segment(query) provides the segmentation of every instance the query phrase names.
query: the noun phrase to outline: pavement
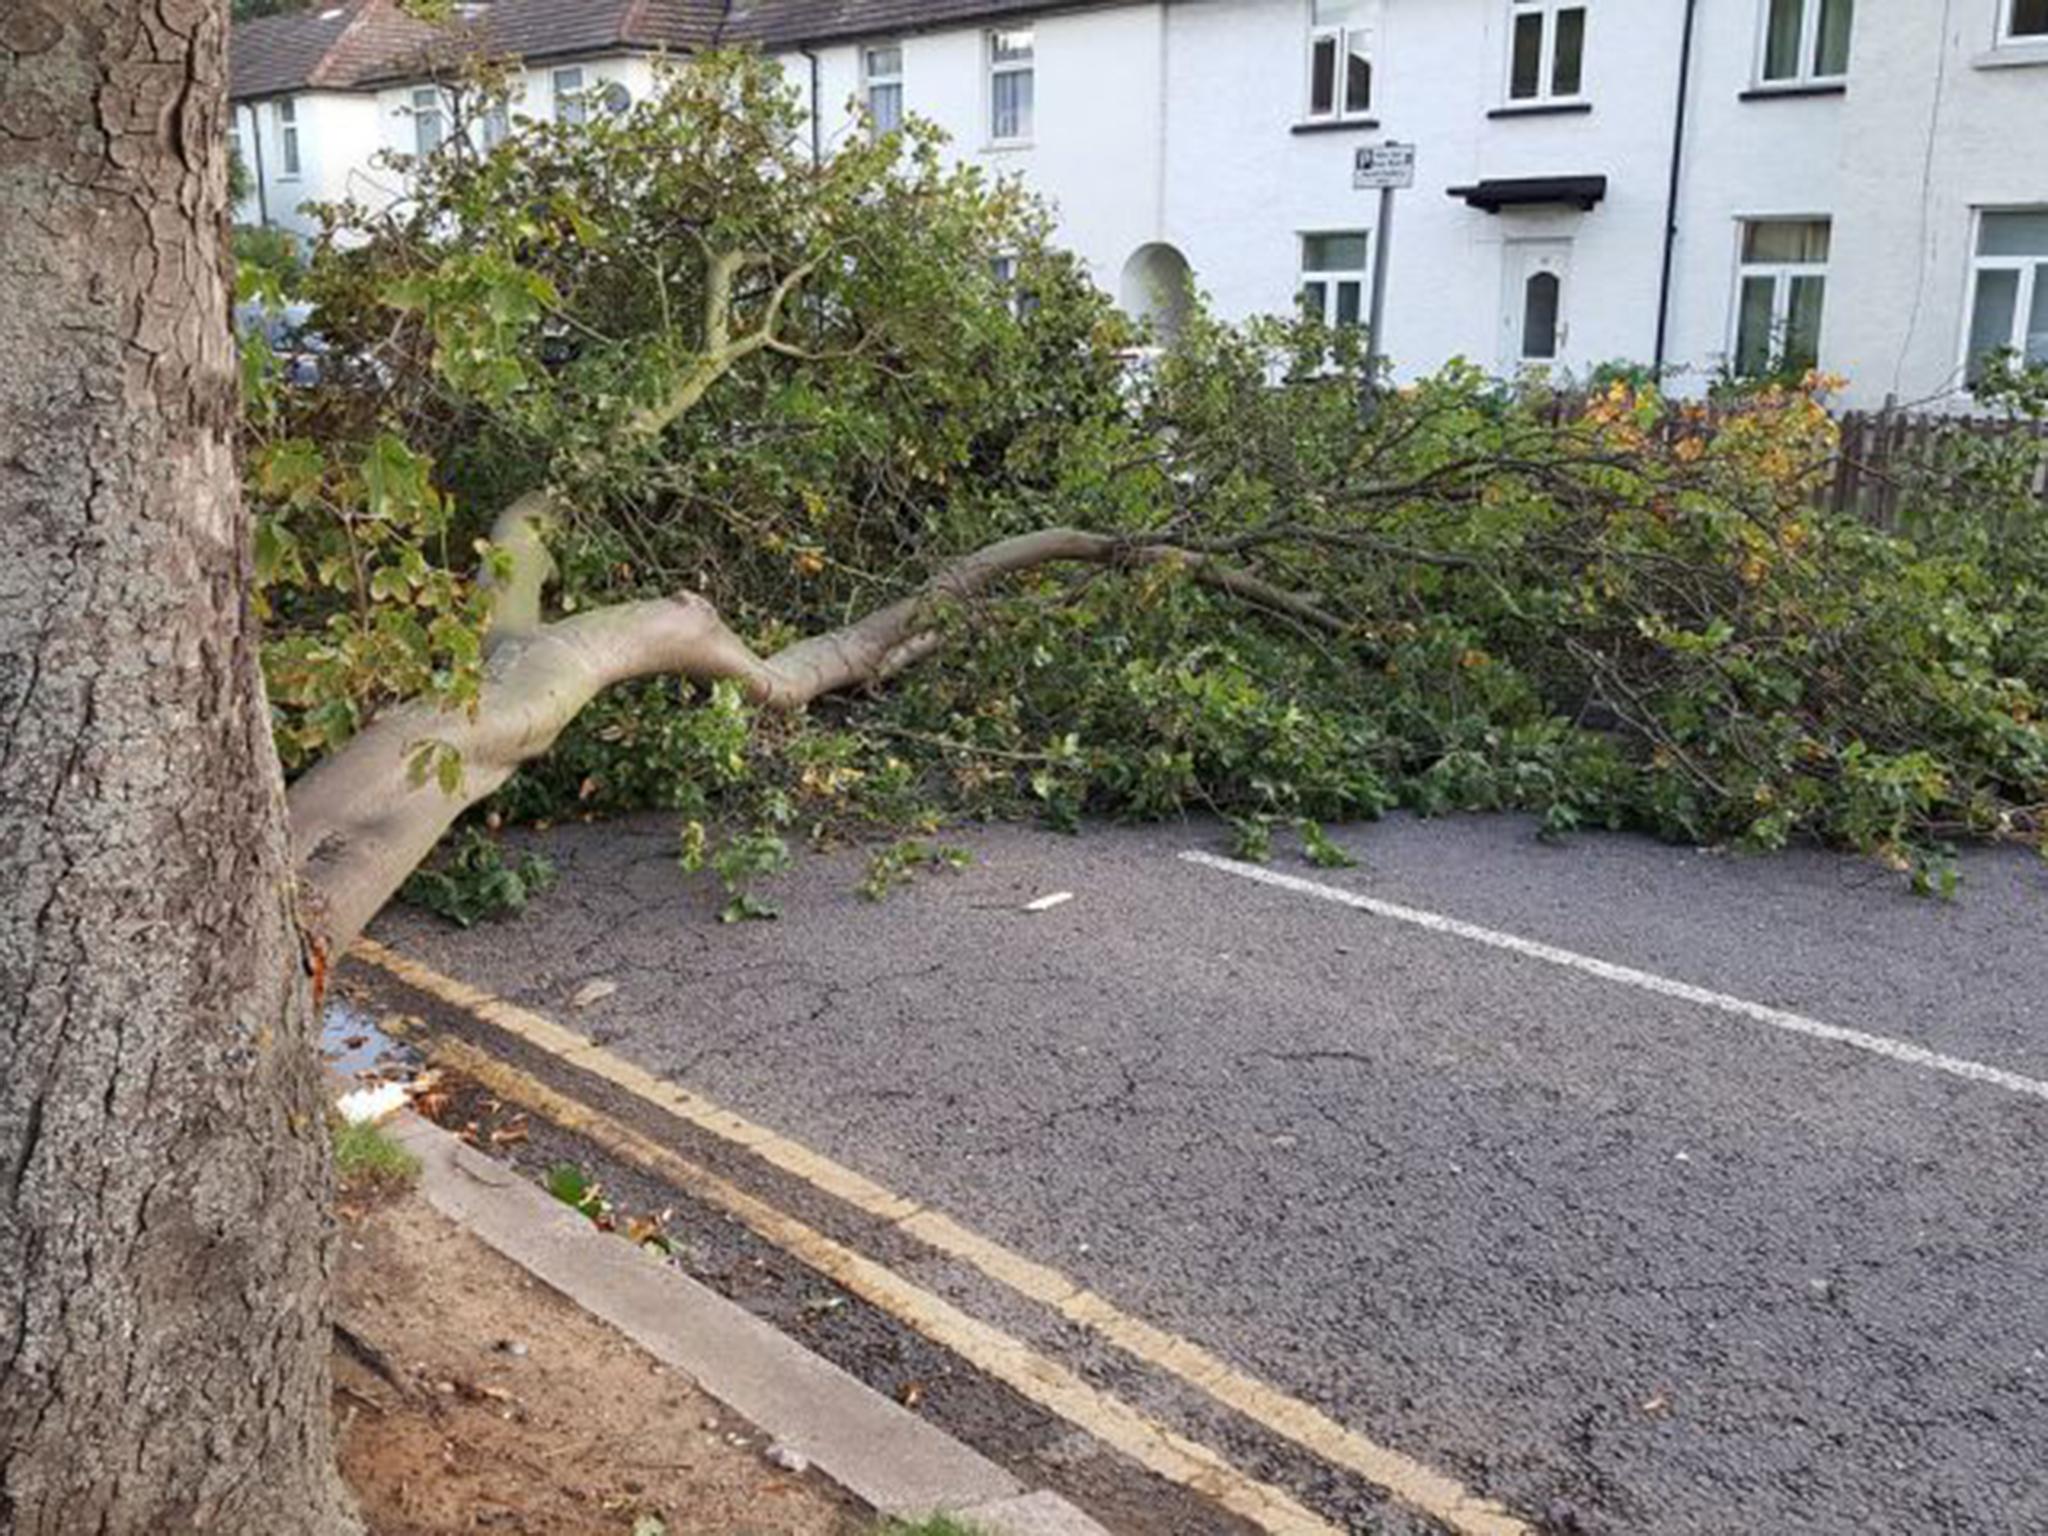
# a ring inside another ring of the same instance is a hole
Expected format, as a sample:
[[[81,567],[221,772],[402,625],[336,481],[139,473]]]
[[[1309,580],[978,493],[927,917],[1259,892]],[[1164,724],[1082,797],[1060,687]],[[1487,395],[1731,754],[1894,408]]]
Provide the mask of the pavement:
[[[1108,1536],[1102,1528],[1064,1500],[1044,1490],[1030,1492],[997,1465],[793,1342],[748,1312],[622,1240],[595,1233],[589,1221],[537,1186],[438,1127],[407,1113],[392,1123],[391,1134],[420,1161],[419,1193],[434,1208],[700,1386],[770,1436],[783,1466],[799,1471],[814,1468],[879,1513],[908,1520],[948,1514],[991,1536]]]
[[[856,896],[860,854],[808,859],[774,888],[782,921],[721,929],[715,892],[677,871],[672,821],[563,828],[542,839],[563,881],[515,925],[460,934],[400,911],[375,930],[395,950],[581,1030],[652,1079],[680,1084],[1077,1283],[1131,1318],[1540,1527],[1589,1533],[2016,1533],[2048,1530],[2048,952],[2048,863],[2012,849],[1968,855],[1959,901],[1923,902],[1871,865],[1820,853],[1741,859],[1600,834],[1545,846],[1517,819],[1396,820],[1337,833],[1361,866],[1317,871],[1283,850],[1270,867],[1288,882],[1183,855],[1224,847],[1213,825],[1093,830],[1076,839],[1018,827],[951,834],[977,861],[871,904]],[[1445,1528],[1405,1503],[1357,1497],[1357,1464],[1336,1472],[1169,1370],[1138,1369],[1087,1328],[935,1263],[923,1283],[1291,1494],[1338,1529],[1409,1534]],[[593,979],[618,990],[581,1010],[570,1001]],[[1026,903],[1065,890],[1074,900],[1033,915]]]

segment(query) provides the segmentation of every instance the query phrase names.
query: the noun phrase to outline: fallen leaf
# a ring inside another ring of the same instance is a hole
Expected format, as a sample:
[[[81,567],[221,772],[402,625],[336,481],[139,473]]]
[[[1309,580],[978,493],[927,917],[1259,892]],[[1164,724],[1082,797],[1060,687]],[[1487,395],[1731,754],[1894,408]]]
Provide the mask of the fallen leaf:
[[[924,1385],[917,1381],[911,1381],[904,1384],[897,1392],[898,1401],[906,1408],[913,1409],[917,1408],[923,1400],[925,1393]]]
[[[599,978],[587,982],[571,997],[571,1006],[578,1009],[587,1008],[616,994],[619,988],[617,983],[609,979]]]

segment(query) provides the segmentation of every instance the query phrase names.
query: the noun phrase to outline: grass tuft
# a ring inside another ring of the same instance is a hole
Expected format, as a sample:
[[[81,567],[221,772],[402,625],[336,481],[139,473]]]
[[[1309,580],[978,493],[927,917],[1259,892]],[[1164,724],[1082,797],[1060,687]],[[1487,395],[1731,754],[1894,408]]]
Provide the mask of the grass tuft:
[[[343,1187],[356,1191],[394,1191],[410,1187],[421,1173],[419,1160],[375,1125],[336,1122],[333,1132],[334,1155],[337,1176]]]
[[[916,1523],[889,1522],[877,1528],[875,1536],[986,1536],[981,1529],[948,1516],[936,1516]]]

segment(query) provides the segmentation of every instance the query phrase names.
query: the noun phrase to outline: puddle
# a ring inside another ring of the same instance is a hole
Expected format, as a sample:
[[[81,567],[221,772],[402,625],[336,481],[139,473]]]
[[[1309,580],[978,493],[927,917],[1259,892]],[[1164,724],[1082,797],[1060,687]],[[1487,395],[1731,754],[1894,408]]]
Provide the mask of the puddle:
[[[419,1053],[384,1033],[371,1014],[337,997],[328,1001],[322,1020],[321,1057],[331,1071],[347,1079],[360,1082],[411,1080],[424,1065]]]

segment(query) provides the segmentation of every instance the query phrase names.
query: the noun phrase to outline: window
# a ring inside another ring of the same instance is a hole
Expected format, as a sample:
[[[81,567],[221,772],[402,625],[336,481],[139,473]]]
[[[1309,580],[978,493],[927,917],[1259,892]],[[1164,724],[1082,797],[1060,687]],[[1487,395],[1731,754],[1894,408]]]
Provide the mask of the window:
[[[1983,377],[1989,361],[2008,348],[2029,364],[2048,365],[2048,209],[2009,212],[1986,212],[1981,218],[1974,261],[1972,310],[1965,363],[1966,377],[1973,385]]]
[[[1020,286],[1021,268],[1018,257],[1013,254],[1001,254],[992,258],[989,265],[990,274],[1004,297],[1004,304],[1016,318],[1022,320],[1037,312],[1041,304],[1036,294]]]
[[[1587,7],[1582,3],[1569,3],[1565,0],[1512,0],[1508,99],[1519,103],[1577,99],[1582,95]]]
[[[1368,280],[1368,235],[1364,232],[1304,234],[1302,244],[1300,299],[1306,315],[1330,326],[1361,326],[1367,320],[1364,303]]]
[[[1527,362],[1546,362],[1556,360],[1561,339],[1562,278],[1552,270],[1532,273],[1525,281],[1521,322],[1520,356]]]
[[[1032,28],[999,29],[988,34],[990,82],[990,135],[995,143],[1014,143],[1030,141],[1034,130],[1034,72],[1035,34]]]
[[[282,98],[276,104],[280,151],[281,177],[296,178],[301,175],[301,147],[300,130],[296,115],[296,101],[292,98]]]
[[[2015,41],[2034,40],[2048,41],[2048,0],[2004,0],[2008,7],[2006,18],[2005,40]]]
[[[1743,224],[1733,368],[1740,377],[1753,378],[1779,372],[1803,374],[1817,365],[1831,237],[1830,220],[1756,220]]]
[[[1372,108],[1373,58],[1378,0],[1312,0],[1309,52],[1308,118],[1322,120],[1366,115]]]
[[[903,76],[903,49],[899,44],[864,48],[862,54],[865,102],[873,129],[878,134],[894,131],[902,126],[904,101]]]
[[[585,83],[583,70],[579,66],[553,70],[551,78],[552,84],[554,121],[564,125],[581,125],[588,120],[588,104],[583,95]]]
[[[1782,84],[1841,79],[1847,74],[1854,0],[1767,0],[1760,75],[1763,82]]]
[[[494,150],[508,140],[512,132],[509,105],[502,97],[487,103],[481,115],[481,139],[483,147],[486,151]]]
[[[439,88],[430,86],[414,90],[411,98],[416,154],[422,158],[430,157],[441,147],[445,136],[445,123]]]

